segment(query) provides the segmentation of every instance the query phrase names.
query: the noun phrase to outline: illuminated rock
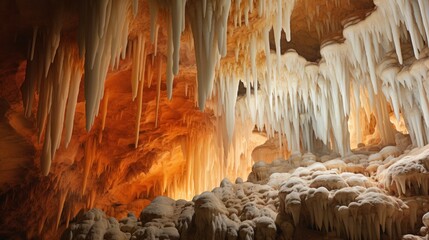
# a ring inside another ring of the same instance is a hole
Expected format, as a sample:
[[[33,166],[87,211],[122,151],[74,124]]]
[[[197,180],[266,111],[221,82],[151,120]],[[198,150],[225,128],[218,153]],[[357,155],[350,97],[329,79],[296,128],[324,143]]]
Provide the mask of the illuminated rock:
[[[6,0],[0,3],[3,20],[0,44],[0,204],[5,210],[0,222],[0,238],[27,238],[56,239],[66,228],[65,237],[87,238],[179,239],[214,238],[246,239],[261,238],[304,238],[302,232],[312,228],[311,234],[356,239],[400,238],[402,234],[416,232],[421,216],[427,211],[426,146],[429,142],[429,73],[429,5],[426,0],[340,0],[330,1],[292,0],[166,0],[20,1]],[[106,217],[94,207],[122,221]],[[234,185],[224,178],[237,179]]]

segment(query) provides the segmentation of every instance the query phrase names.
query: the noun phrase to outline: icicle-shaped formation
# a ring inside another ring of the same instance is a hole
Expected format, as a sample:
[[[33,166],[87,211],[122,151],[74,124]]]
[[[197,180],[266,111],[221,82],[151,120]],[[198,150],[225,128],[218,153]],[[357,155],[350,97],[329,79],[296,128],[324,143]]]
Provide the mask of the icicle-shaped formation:
[[[134,101],[137,96],[139,82],[142,81],[143,75],[144,77],[145,63],[146,54],[145,51],[145,46],[146,41],[145,37],[140,34],[139,34],[137,38],[133,41],[132,42],[132,53],[133,59],[131,84],[132,88],[132,100]]]
[[[99,106],[104,93],[104,83],[107,73],[109,65],[113,68],[117,66],[121,57],[125,57],[128,36],[129,20],[128,14],[131,7],[131,1],[99,0],[94,1],[84,1],[81,11],[79,30],[79,47],[81,55],[85,57],[85,87],[86,109],[86,127],[89,132],[99,111]]]
[[[184,29],[184,19],[186,0],[176,0],[170,5],[171,17],[171,21],[169,29],[169,37],[168,35],[169,41],[168,46],[172,48],[172,53],[167,56],[168,58],[172,58],[172,60],[167,60],[172,62],[171,67],[167,62],[167,68],[170,67],[173,69],[167,69],[167,94],[168,98],[171,99],[172,97],[172,84],[173,80],[171,76],[168,75],[169,71],[172,71],[173,74],[177,76],[179,68],[180,44],[180,39],[182,32]],[[172,46],[169,45],[172,44]]]
[[[350,148],[348,145],[348,128],[346,124],[348,114],[349,116],[349,101],[350,81],[348,73],[349,67],[346,60],[347,55],[347,46],[343,44],[338,44],[334,42],[331,42],[324,45],[321,50],[321,54],[325,61],[320,66],[320,72],[328,82],[328,86],[330,86],[330,94],[328,102],[330,102],[328,106],[331,117],[330,120],[332,125],[332,129],[338,151],[344,156],[348,152]],[[340,127],[334,127],[335,126],[342,126]]]
[[[406,65],[402,66],[394,56],[394,52],[389,53],[383,60],[377,69],[383,83],[382,88],[383,92],[393,109],[395,116],[399,122],[401,112],[405,121],[413,143],[416,146],[421,147],[429,143],[429,98],[428,100],[429,87],[427,83],[429,76],[429,48],[425,48],[421,52],[419,60],[415,61],[405,58]],[[412,48],[407,48],[402,50],[410,56],[412,51]]]
[[[291,40],[291,29],[290,31],[292,13],[295,6],[296,0],[285,0],[263,1],[262,0],[258,2],[258,17],[263,19],[267,21],[267,27],[275,29],[274,30],[276,45],[280,38],[282,29],[286,34],[286,40],[289,41]],[[232,18],[233,16],[234,27],[242,27],[243,17],[244,17],[245,26],[249,26],[249,15],[253,13],[254,5],[254,1],[248,1],[236,0],[231,10]]]
[[[157,23],[157,19],[158,13],[159,8],[166,8],[169,13],[169,17],[167,23],[168,36],[167,37],[167,62],[166,66],[167,80],[166,78],[167,86],[167,96],[171,101],[173,89],[173,82],[174,76],[178,74],[179,70],[180,46],[180,41],[181,35],[185,28],[185,8],[187,0],[159,1],[152,0],[148,0],[149,6],[151,25],[151,42],[155,44],[155,56],[157,52],[157,42],[159,26]]]
[[[399,86],[395,79],[410,83],[412,81],[409,74],[405,71],[398,75],[399,68],[399,64],[403,64],[408,65],[407,62],[412,62],[418,59],[425,57],[425,50],[427,47],[427,30],[424,26],[428,24],[427,17],[422,12],[427,12],[427,4],[416,1],[392,1],[380,0],[373,2],[377,5],[377,9],[367,16],[365,20],[357,22],[353,20],[349,22],[343,32],[349,49],[349,59],[357,74],[356,79],[364,73],[369,73],[371,86],[365,83],[371,106],[377,106],[374,110],[378,123],[377,128],[385,144],[394,142],[394,134],[391,130],[387,107],[385,103],[388,99],[393,109],[398,121],[400,117],[399,106],[403,107],[401,97],[401,93],[396,90]],[[404,61],[404,57],[411,56],[402,49],[401,42],[407,40],[408,33],[414,56],[414,60],[410,58]],[[411,118],[418,115],[413,103],[409,103],[405,111],[401,111],[405,118]],[[419,133],[418,135],[424,135],[420,126],[421,124],[417,116],[416,121],[409,121],[408,128],[412,131],[414,125]],[[425,142],[422,136],[415,136],[415,145],[422,146]],[[420,98],[418,105],[424,106],[426,101],[422,98]],[[419,64],[418,71],[424,71],[423,64]],[[405,84],[410,90],[412,86],[409,84]],[[383,63],[381,60],[387,57]],[[405,113],[410,110],[409,114]],[[383,83],[379,80],[382,79]]]
[[[291,41],[291,31],[290,27],[291,23],[291,18],[292,12],[294,8],[295,2],[297,0],[285,0],[287,1],[284,1],[282,12],[283,11],[282,15],[283,17],[282,24],[284,32],[285,30],[286,35],[286,39],[287,41]]]
[[[406,29],[410,36],[415,58],[418,59],[422,50],[427,42],[428,33],[425,27],[428,23],[427,14],[420,14],[423,12],[428,12],[426,6],[429,4],[420,4],[416,1],[408,1],[396,0],[392,1],[382,0],[378,0],[374,2],[378,8],[370,14],[365,20],[357,23],[353,22],[349,22],[344,30],[344,37],[349,41],[352,50],[351,61],[355,66],[360,65],[364,71],[370,73],[371,80],[375,93],[378,93],[378,89],[375,68],[376,65],[387,51],[395,49],[399,62],[403,64],[401,45],[401,34]]]
[[[224,136],[226,134],[227,138],[223,140],[223,147],[225,152],[225,156],[226,156],[233,137],[234,131],[235,120],[236,110],[237,94],[239,82],[235,77],[234,73],[226,73],[224,76],[221,72],[219,82],[218,80],[219,85],[218,87],[220,91],[218,96],[221,98],[218,102],[223,109],[222,114],[224,118],[226,132],[225,131]]]
[[[160,98],[161,86],[162,68],[163,64],[162,59],[161,57],[158,57],[159,60],[158,65],[158,70],[157,83],[157,87],[156,104],[155,122],[155,128],[157,128],[159,124],[159,110]]]
[[[143,94],[145,75],[146,63],[147,56],[145,52],[145,46],[143,42],[143,44],[141,52],[138,57],[139,57],[142,62],[142,63],[139,70],[139,77],[140,81],[137,83],[138,85],[137,109],[136,122],[135,145],[135,148],[139,147],[138,146],[140,127],[140,123],[141,119]],[[139,35],[139,39],[141,38]]]
[[[327,146],[343,155],[349,154],[350,148],[371,138],[379,139],[384,144],[394,143],[394,132],[389,114],[389,103],[392,107],[398,121],[404,115],[415,144],[419,146],[426,144],[429,138],[426,134],[429,124],[428,102],[424,80],[427,79],[426,60],[428,18],[424,13],[428,12],[426,1],[405,2],[398,0],[391,1],[383,0],[374,1],[378,7],[363,19],[359,16],[353,16],[345,20],[344,39],[337,39],[323,44],[321,50],[322,60],[317,64],[307,62],[291,50],[282,56],[280,52],[280,43],[281,29],[285,30],[285,14],[292,12],[293,7],[286,12],[284,7],[293,6],[294,0],[287,4],[280,0],[259,5],[259,17],[263,17],[265,13],[271,13],[272,21],[265,21],[273,26],[276,54],[271,54],[268,33],[270,29],[249,34],[248,41],[243,44],[242,39],[237,45],[235,62],[223,62],[219,68],[219,89],[215,91],[222,96],[218,99],[228,99],[223,80],[227,73],[232,72],[234,82],[240,79],[246,83],[246,100],[238,104],[245,104],[246,114],[260,130],[265,129],[270,137],[279,132],[286,136],[289,149],[295,152],[303,150],[312,150],[315,139],[319,139]],[[247,2],[237,1],[233,8],[235,26],[240,26],[243,15],[246,19]],[[408,58],[410,52],[403,52],[407,39],[409,33],[414,58]],[[371,115],[376,118],[375,132],[371,129]],[[412,67],[406,62],[412,62],[419,59]],[[387,56],[386,64],[381,60]],[[398,64],[408,65],[404,69]],[[244,56],[239,53],[249,51]],[[222,101],[224,107],[229,104]],[[265,61],[260,60],[265,54]],[[250,90],[253,82],[254,91]],[[237,62],[238,56],[243,58]]]
[[[30,53],[27,63],[25,82],[22,86],[23,103],[26,117],[30,117],[33,105],[34,97],[34,93],[36,92],[44,91],[40,87],[49,72],[50,68],[53,63],[60,43],[60,39],[63,19],[63,6],[62,2],[59,2],[52,20],[50,27],[46,29],[34,27]],[[39,122],[38,120],[39,139],[45,122]],[[46,115],[45,110],[41,115]]]
[[[210,95],[212,91],[215,74],[215,67],[220,57],[226,55],[227,33],[227,24],[231,0],[214,0],[200,1],[196,0],[188,2],[187,13],[191,21],[191,25],[195,47],[195,53],[197,65],[198,95],[198,103],[200,110],[204,109],[206,100]]]
[[[66,129],[66,145],[68,144],[71,135],[79,85],[82,75],[80,63],[77,59],[77,55],[75,49],[64,44],[60,44],[60,36],[62,20],[62,7],[60,4],[60,9],[54,16],[52,25],[48,30],[41,28],[35,28],[31,45],[31,52],[28,59],[25,80],[21,88],[23,97],[23,102],[26,116],[30,117],[32,112],[34,96],[37,91],[39,97],[37,113],[37,125],[39,141],[41,141],[44,134],[44,144],[41,159],[41,168],[44,175],[49,173],[52,160],[55,156],[55,152],[60,147],[62,133],[64,126]]]
[[[27,71],[26,79],[22,87],[23,97],[27,117],[31,114],[32,103],[36,90],[39,94],[39,99],[37,115],[37,125],[39,133],[39,140],[41,140],[44,133],[44,144],[41,159],[41,168],[44,175],[49,173],[52,160],[55,156],[56,151],[60,145],[63,128],[65,127],[65,142],[67,147],[70,140],[73,127],[73,123],[80,81],[82,77],[81,65],[77,60],[77,53],[72,48],[64,45],[60,45],[51,64],[50,64],[48,73],[45,78],[37,68],[43,62],[39,61],[44,55],[43,49],[39,49],[35,52],[33,61],[29,60]]]
[[[287,136],[287,146],[294,152],[313,149],[314,140],[318,139],[344,156],[350,151],[349,132],[356,133],[358,142],[363,141],[372,114],[376,119],[376,133],[385,144],[395,140],[389,119],[389,102],[397,119],[404,117],[415,145],[422,146],[429,141],[429,124],[427,74],[427,43],[429,39],[428,1],[376,0],[377,8],[362,20],[354,16],[347,20],[343,34],[345,39],[324,44],[321,51],[323,59],[317,64],[308,62],[292,50],[281,56],[280,39],[282,29],[286,32],[286,39],[290,40],[290,20],[295,0],[260,1],[258,5],[258,15],[267,26],[244,37],[250,41],[238,40],[235,63],[220,64],[220,58],[227,54],[227,29],[231,0],[189,0],[187,8],[195,45],[197,69],[198,105],[203,110],[207,99],[213,95],[220,105],[215,111],[217,117],[224,120],[224,139],[221,146],[227,152],[234,137],[235,109],[240,109],[242,118],[248,117],[260,130],[265,129],[270,137],[278,133]],[[51,161],[60,143],[63,125],[66,126],[66,145],[70,142],[75,108],[82,73],[72,54],[60,44],[61,22],[61,11],[58,11],[49,30],[34,28],[30,48],[26,79],[22,89],[26,117],[30,116],[35,92],[39,93],[39,104],[37,114],[37,123],[40,141],[45,134],[42,158],[42,167],[44,174],[48,173]],[[79,50],[85,61],[86,127],[90,129],[99,110],[100,101],[104,93],[104,81],[109,67],[117,67],[127,48],[129,17],[132,8],[137,9],[137,1],[97,0],[83,2],[80,20]],[[159,26],[156,19],[158,8],[162,5],[169,11],[167,49],[167,96],[171,99],[174,75],[178,73],[180,36],[184,28],[184,19],[186,0],[179,0],[174,2],[149,0],[151,19],[151,40],[156,42]],[[141,110],[141,102],[146,64],[145,38],[140,34],[130,48],[133,54],[132,98],[139,97],[136,136],[137,145]],[[253,1],[234,1],[234,24],[240,27],[244,16],[244,23],[249,27],[249,15],[254,10]],[[237,102],[238,80],[245,82],[247,88],[245,100]],[[269,34],[273,26],[277,54],[271,54]],[[347,120],[355,122],[355,129],[348,129]],[[158,79],[157,112],[158,112],[160,84]],[[408,35],[411,47],[407,50]]]
[[[48,174],[52,160],[55,156],[56,151],[60,145],[63,128],[65,126],[65,146],[69,144],[73,129],[74,116],[81,78],[83,74],[77,54],[72,44],[60,42],[61,29],[63,20],[63,0],[56,5],[57,8],[50,27],[47,29],[34,27],[26,73],[26,79],[22,87],[24,108],[27,118],[31,115],[34,93],[38,91],[39,97],[37,116],[37,126],[39,133],[39,142],[44,137],[44,144],[41,159],[41,167],[44,175]],[[81,7],[79,35],[79,48],[81,57],[85,56],[85,86],[87,129],[89,130],[99,109],[99,105],[104,93],[104,81],[109,65],[113,68],[118,66],[120,57],[124,58],[127,44],[129,22],[128,17],[131,7],[131,1],[98,0],[92,3],[85,1]],[[135,1],[134,6],[136,12],[137,6]]]

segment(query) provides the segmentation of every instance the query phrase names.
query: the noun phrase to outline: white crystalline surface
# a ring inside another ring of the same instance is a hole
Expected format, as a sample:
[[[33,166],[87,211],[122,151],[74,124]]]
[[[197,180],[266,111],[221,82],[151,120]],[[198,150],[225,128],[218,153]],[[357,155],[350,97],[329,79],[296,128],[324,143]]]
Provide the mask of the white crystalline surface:
[[[386,146],[377,153],[370,151],[371,147],[361,148],[359,152],[340,159],[332,155],[315,155],[311,154],[295,155],[286,160],[276,160],[271,163],[259,162],[255,164],[247,182],[237,179],[235,184],[226,179],[221,182],[219,187],[196,196],[190,201],[173,199],[166,197],[158,197],[141,212],[138,220],[132,214],[115,225],[113,219],[108,219],[98,210],[92,210],[77,218],[63,235],[75,239],[93,234],[106,234],[113,231],[118,236],[126,236],[126,239],[301,239],[303,232],[312,231],[316,240],[328,236],[346,239],[410,239],[421,239],[416,234],[421,225],[420,234],[426,235],[429,216],[424,214],[429,211],[429,200],[427,189],[429,182],[428,163],[429,147],[402,151],[398,146]],[[376,163],[375,171],[369,169]],[[123,235],[119,235],[118,228]]]
[[[407,154],[397,158],[390,162],[388,167],[380,172],[384,177],[383,182],[387,189],[388,189],[393,193],[397,195],[429,195],[429,157],[428,146],[420,149],[414,149]]]

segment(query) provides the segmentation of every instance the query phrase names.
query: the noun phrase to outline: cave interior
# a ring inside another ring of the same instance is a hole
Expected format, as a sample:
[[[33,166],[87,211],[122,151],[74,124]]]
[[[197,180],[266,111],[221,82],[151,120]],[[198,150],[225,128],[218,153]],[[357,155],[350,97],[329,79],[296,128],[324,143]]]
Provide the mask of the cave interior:
[[[54,239],[183,240],[187,239],[230,240],[345,239],[360,240],[385,239],[425,240],[429,235],[429,0],[28,0],[1,0],[0,5],[0,156],[0,239]]]

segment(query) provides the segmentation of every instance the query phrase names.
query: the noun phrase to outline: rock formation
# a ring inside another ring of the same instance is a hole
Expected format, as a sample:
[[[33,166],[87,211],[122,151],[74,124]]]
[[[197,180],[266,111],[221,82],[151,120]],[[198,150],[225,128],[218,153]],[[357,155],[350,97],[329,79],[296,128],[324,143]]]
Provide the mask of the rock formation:
[[[0,49],[0,202],[3,212],[0,222],[0,237],[55,239],[59,238],[158,239],[276,239],[331,237],[354,239],[395,239],[428,234],[425,217],[429,184],[427,157],[429,138],[429,2],[424,0],[164,0],[5,0],[0,3],[1,28]],[[235,185],[225,179],[237,179]]]

